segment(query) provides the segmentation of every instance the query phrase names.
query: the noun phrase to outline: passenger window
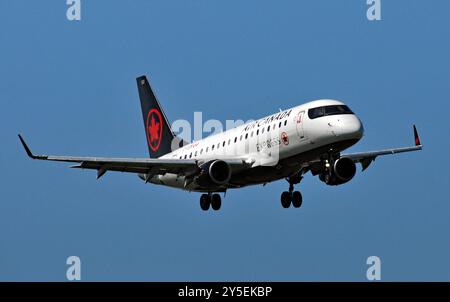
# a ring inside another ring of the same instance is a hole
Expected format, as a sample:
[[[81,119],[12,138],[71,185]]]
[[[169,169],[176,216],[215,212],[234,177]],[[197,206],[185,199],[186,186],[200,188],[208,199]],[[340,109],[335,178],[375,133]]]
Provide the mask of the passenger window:
[[[225,142],[224,140],[222,146],[225,146]]]
[[[285,120],[284,125],[285,127],[287,124],[287,120]]]
[[[281,128],[282,122],[279,122],[279,123],[278,127]]]
[[[267,131],[270,131],[270,124],[267,128]]]
[[[237,141],[237,137],[235,137],[234,142],[235,144]]]
[[[212,150],[214,150],[215,145],[212,145]]]
[[[259,135],[259,128],[256,133],[256,135]]]
[[[195,151],[195,156],[194,154],[195,158],[197,155],[197,151]]]
[[[187,159],[187,154],[185,154],[184,159]]]
[[[228,140],[228,145],[230,145],[231,141],[231,139]]]
[[[189,158],[192,158],[192,151],[189,156]]]
[[[248,133],[246,133],[245,138],[246,140],[248,137]]]
[[[242,134],[240,137],[240,141],[242,141],[242,136],[243,138]]]
[[[252,138],[254,133],[254,132],[252,130],[251,135]]]

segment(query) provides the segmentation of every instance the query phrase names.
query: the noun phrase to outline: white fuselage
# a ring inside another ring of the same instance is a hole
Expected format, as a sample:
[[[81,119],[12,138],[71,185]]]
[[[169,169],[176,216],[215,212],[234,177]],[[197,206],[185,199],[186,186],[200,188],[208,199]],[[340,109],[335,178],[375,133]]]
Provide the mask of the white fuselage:
[[[250,164],[252,168],[264,166],[277,166],[280,161],[292,158],[296,158],[307,152],[324,152],[319,148],[345,141],[352,141],[357,142],[363,135],[363,126],[358,117],[352,113],[341,114],[337,113],[311,118],[309,110],[315,108],[337,105],[342,105],[346,107],[344,103],[334,100],[318,100],[294,107],[245,124],[241,126],[207,137],[178,149],[161,157],[168,159],[195,159],[201,162],[219,159],[241,159]],[[150,182],[190,190],[196,190],[195,185],[185,186],[184,178],[173,174],[167,174],[153,177]],[[282,177],[268,175],[266,179],[275,180]]]

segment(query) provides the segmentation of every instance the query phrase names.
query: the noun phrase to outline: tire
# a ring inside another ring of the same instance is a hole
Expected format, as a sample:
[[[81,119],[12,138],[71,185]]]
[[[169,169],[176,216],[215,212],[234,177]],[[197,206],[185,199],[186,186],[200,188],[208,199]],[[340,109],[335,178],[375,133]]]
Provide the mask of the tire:
[[[200,206],[203,211],[207,211],[209,208],[211,203],[210,196],[207,194],[202,194],[200,198]]]
[[[212,209],[216,211],[220,209],[221,205],[221,196],[218,194],[213,194],[211,200],[211,205]]]
[[[289,208],[291,203],[291,194],[289,192],[285,191],[281,194],[281,204],[283,208]]]
[[[302,204],[302,196],[301,192],[298,191],[294,191],[293,194],[292,199],[292,203],[295,208],[300,208]]]

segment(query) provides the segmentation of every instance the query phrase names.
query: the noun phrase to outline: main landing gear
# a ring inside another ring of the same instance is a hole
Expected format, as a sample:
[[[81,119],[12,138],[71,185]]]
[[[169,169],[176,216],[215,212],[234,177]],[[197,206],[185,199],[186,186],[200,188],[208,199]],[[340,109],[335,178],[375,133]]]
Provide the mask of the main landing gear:
[[[214,210],[216,211],[220,209],[221,205],[221,197],[219,194],[215,193],[213,194],[209,193],[207,194],[202,194],[200,198],[200,206],[202,210],[207,211],[210,207]]]
[[[289,183],[289,191],[284,191],[281,195],[281,204],[283,208],[289,208],[292,202],[293,207],[296,208],[300,208],[302,204],[302,194],[298,191],[294,191],[294,184],[297,184],[301,182],[302,176],[294,176],[292,177],[286,178]]]

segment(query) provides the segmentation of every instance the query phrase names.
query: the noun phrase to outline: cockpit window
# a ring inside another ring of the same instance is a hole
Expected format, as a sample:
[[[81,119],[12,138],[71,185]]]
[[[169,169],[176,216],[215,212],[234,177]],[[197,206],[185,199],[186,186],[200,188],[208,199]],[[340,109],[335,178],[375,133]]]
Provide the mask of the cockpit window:
[[[324,107],[317,107],[308,110],[308,115],[310,119],[313,119],[324,116]]]
[[[348,106],[344,105],[331,105],[329,106],[325,106],[313,108],[308,110],[308,115],[310,119],[314,119],[319,117],[332,115],[345,114],[353,114],[353,113],[349,108]]]

